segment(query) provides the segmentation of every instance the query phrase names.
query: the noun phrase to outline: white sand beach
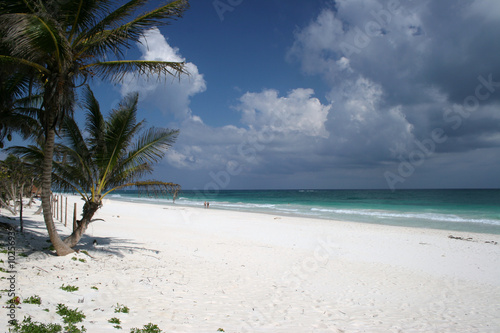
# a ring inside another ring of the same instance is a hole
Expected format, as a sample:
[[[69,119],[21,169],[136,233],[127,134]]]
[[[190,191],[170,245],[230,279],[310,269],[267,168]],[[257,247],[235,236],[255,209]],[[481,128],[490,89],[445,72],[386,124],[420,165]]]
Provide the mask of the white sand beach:
[[[16,319],[29,315],[37,322],[62,324],[61,316],[56,314],[56,307],[60,302],[87,315],[82,323],[89,332],[129,332],[131,328],[140,328],[149,323],[157,324],[164,332],[374,332],[500,332],[500,236],[449,231],[407,228],[187,207],[129,203],[106,200],[95,217],[101,219],[90,226],[78,249],[87,251],[59,258],[43,248],[50,246],[42,216],[33,214],[36,207],[25,211],[25,233],[17,233],[17,252],[28,256],[17,256],[15,279],[16,294],[24,299],[34,295],[40,296],[42,304],[20,304],[16,309]],[[0,327],[7,331],[9,309],[1,307]],[[56,221],[61,235],[68,235],[71,229]],[[108,319],[120,318],[122,330],[115,329]],[[128,307],[130,313],[115,313],[116,304]],[[59,289],[64,284],[78,287],[78,291],[70,292]],[[0,221],[18,225],[18,221],[1,216]],[[7,254],[1,253],[2,267],[7,268]],[[4,229],[1,242],[6,246],[8,234]],[[3,279],[1,289],[8,289],[8,279]],[[74,201],[81,202],[77,197],[69,197],[70,207]],[[1,301],[4,305],[8,298],[3,290]],[[9,277],[3,271],[0,276]]]

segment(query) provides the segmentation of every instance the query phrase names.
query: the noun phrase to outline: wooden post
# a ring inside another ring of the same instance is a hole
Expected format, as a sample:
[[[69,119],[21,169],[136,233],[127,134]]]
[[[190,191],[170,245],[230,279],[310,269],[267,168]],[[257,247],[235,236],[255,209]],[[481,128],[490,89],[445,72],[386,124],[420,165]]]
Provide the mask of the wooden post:
[[[23,199],[22,190],[19,195],[20,203],[20,231],[23,232]]]
[[[62,224],[63,221],[63,197],[64,196],[60,195],[60,220]]]
[[[68,199],[66,196],[65,201],[65,227],[67,227],[67,219],[68,213],[67,215],[68,211]]]
[[[76,222],[76,215],[77,207],[77,203],[74,203],[73,221],[73,231],[75,231],[77,227]]]
[[[57,194],[56,197],[56,220],[59,220],[59,200]]]

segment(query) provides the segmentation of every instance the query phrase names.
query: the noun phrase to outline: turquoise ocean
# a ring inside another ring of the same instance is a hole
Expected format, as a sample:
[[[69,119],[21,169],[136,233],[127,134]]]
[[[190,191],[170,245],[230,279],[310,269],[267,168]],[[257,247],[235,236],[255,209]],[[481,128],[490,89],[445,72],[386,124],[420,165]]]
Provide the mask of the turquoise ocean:
[[[500,234],[500,190],[496,189],[410,190],[311,190],[300,189],[296,190],[225,190],[206,192],[183,190],[175,201],[175,205],[198,207],[203,208],[205,200],[210,203],[210,209],[219,209],[293,216],[398,226],[427,228],[485,233]],[[132,202],[145,202],[162,205],[173,205],[172,198],[164,197],[147,197],[135,191],[122,191],[111,195],[111,199]]]

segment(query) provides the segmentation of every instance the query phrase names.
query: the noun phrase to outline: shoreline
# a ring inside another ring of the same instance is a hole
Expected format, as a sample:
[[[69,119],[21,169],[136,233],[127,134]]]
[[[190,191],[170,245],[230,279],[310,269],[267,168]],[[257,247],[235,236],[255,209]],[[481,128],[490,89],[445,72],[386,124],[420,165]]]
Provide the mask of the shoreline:
[[[41,216],[34,216],[30,210],[26,210],[26,234],[18,235],[19,245],[26,246],[27,257],[18,257],[17,289],[23,299],[35,294],[41,297],[43,305],[20,304],[18,319],[30,314],[38,322],[62,322],[54,310],[56,304],[63,303],[83,311],[87,317],[83,323],[89,332],[113,332],[117,330],[107,320],[118,316],[124,331],[153,322],[166,332],[216,332],[219,327],[226,332],[349,332],[424,331],[493,332],[500,329],[500,235],[357,223],[224,210],[124,202],[119,200],[108,199],[94,217],[105,220],[92,223],[78,248],[87,251],[90,256],[80,253],[63,257],[55,257],[42,248],[47,246],[45,226]],[[117,303],[130,307],[130,314],[113,313]],[[79,291],[69,293],[59,289],[62,284],[79,286]],[[68,234],[71,229],[56,221],[60,234]],[[0,325],[6,324],[7,316],[1,315]],[[26,236],[32,245],[22,245]]]
[[[237,209],[221,207],[217,207],[212,204],[209,209],[213,210],[230,211],[246,213],[270,215],[276,215],[285,218],[298,218],[328,221],[344,222],[349,223],[358,223],[370,225],[377,225],[393,227],[436,230],[459,233],[458,232],[479,234],[486,235],[500,235],[500,226],[484,223],[462,222],[431,222],[431,225],[426,225],[425,222],[415,223],[411,225],[405,225],[395,222],[390,223],[377,221],[376,217],[367,218],[363,221],[352,219],[336,219],[325,216],[319,216],[309,215],[305,213],[298,213],[278,211],[270,211],[246,209]],[[133,204],[147,204],[172,207],[180,207],[200,209],[206,209],[201,206],[198,206],[180,203],[164,202],[151,202],[147,199],[141,200],[136,198],[132,199],[124,198],[111,198],[104,199],[120,202],[127,202]]]

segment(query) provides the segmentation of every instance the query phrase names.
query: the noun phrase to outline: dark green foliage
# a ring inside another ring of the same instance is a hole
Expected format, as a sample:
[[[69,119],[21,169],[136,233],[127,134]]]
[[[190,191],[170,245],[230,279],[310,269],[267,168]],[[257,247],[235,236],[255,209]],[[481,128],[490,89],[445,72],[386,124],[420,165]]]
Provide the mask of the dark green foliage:
[[[162,333],[163,331],[155,324],[150,323],[146,325],[144,325],[144,327],[142,329],[136,328],[131,329],[130,333]]]
[[[24,317],[23,323],[19,323],[15,320],[14,323],[11,323],[13,327],[9,329],[9,332],[16,333],[55,333],[62,332],[62,328],[61,325],[55,324],[46,324],[34,322],[31,321],[31,317]]]
[[[41,303],[41,298],[39,296],[35,295],[33,296],[31,296],[23,301],[23,303],[32,304],[36,304],[40,305]]]
[[[121,324],[121,322],[119,318],[114,317],[108,320],[108,322],[112,324],[117,324],[113,326],[114,328],[118,329],[122,329],[122,327],[118,324]]]
[[[71,310],[65,305],[60,303],[57,305],[57,309],[56,313],[62,316],[63,318],[64,323],[71,324],[77,323],[82,321],[87,317],[80,311],[78,311],[78,309]]]
[[[117,307],[115,309],[115,313],[129,313],[129,309],[128,307],[123,305],[117,304]]]
[[[70,292],[78,291],[79,287],[75,286],[67,285],[66,287],[64,284],[59,288],[65,291]]]

